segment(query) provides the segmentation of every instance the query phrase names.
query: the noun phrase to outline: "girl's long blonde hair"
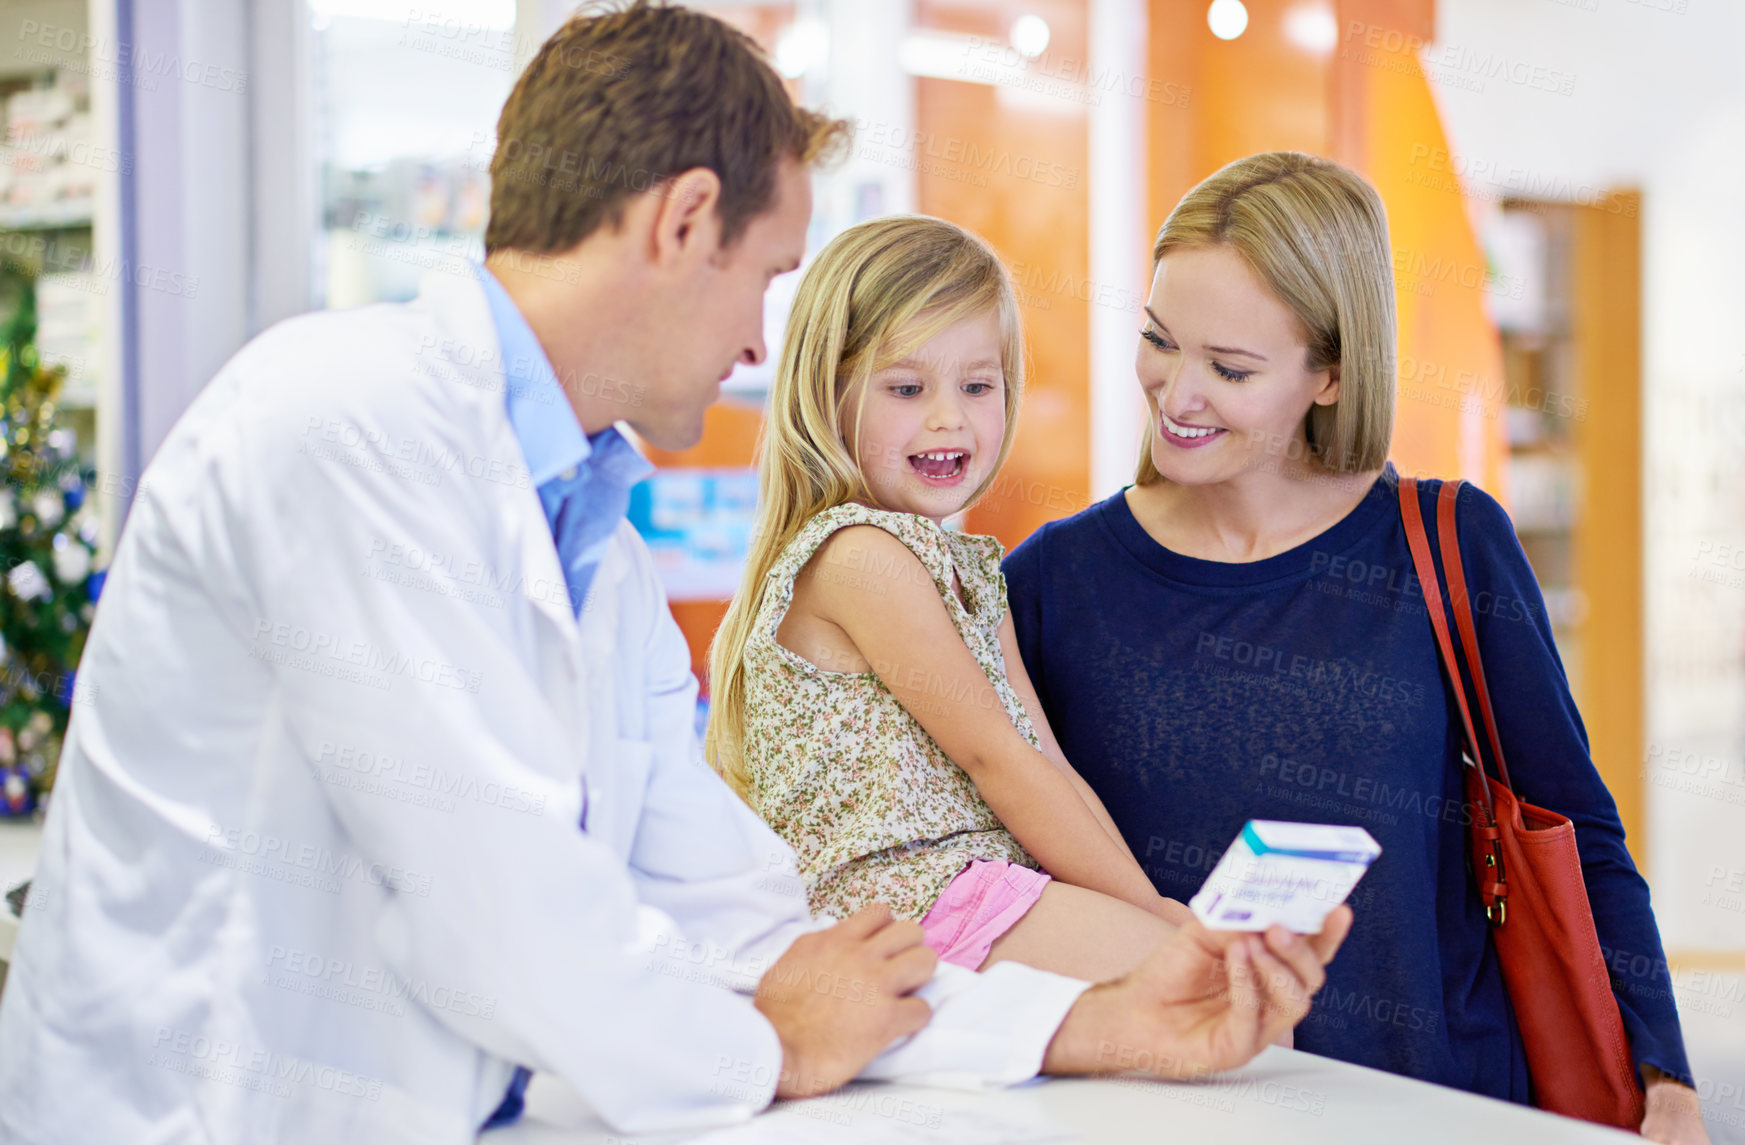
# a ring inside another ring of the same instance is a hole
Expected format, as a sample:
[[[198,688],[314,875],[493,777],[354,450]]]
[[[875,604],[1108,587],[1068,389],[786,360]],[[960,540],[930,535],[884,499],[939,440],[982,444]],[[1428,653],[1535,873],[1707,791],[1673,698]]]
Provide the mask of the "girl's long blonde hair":
[[[1234,250],[1300,322],[1307,339],[1308,370],[1340,367],[1339,397],[1332,405],[1311,407],[1305,425],[1309,454],[1325,470],[1350,474],[1380,468],[1386,460],[1393,427],[1395,396],[1396,319],[1393,265],[1385,209],[1379,194],[1361,175],[1323,158],[1290,151],[1255,154],[1225,166],[1188,192],[1165,221],[1153,246],[1153,267],[1174,250],[1223,246]],[[1162,479],[1151,458],[1152,427],[1146,426],[1134,482],[1143,486]]]
[[[855,400],[857,427],[872,373],[906,356],[955,323],[993,310],[1000,322],[1006,425],[996,462],[971,497],[971,504],[988,489],[1011,448],[1023,379],[1023,345],[1016,298],[1003,264],[983,240],[949,222],[925,216],[890,216],[858,224],[835,237],[806,270],[796,292],[759,442],[759,494],[757,514],[743,580],[709,649],[710,710],[704,745],[709,762],[743,798],[749,795],[750,779],[743,760],[745,704],[744,653],[767,590],[767,574],[802,527],[818,513],[850,501],[873,502],[853,445],[843,440],[848,401]]]

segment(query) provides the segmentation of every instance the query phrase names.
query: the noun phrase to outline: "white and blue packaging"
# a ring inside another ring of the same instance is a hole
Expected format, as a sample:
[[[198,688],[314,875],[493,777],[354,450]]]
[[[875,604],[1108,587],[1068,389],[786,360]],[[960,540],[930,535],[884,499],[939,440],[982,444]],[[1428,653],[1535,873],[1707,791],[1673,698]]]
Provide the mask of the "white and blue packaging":
[[[1302,934],[1319,933],[1326,916],[1344,901],[1382,849],[1368,832],[1358,827],[1250,819],[1188,905],[1203,924],[1212,929],[1261,931],[1276,923]]]

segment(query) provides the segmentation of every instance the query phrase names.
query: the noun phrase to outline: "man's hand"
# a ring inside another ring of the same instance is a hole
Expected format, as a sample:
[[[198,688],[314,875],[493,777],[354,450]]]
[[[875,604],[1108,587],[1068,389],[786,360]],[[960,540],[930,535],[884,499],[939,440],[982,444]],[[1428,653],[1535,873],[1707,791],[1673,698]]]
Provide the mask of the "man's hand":
[[[894,1040],[922,1029],[931,1017],[931,1007],[911,993],[931,978],[938,958],[922,941],[922,929],[917,923],[893,921],[888,906],[874,904],[831,928],[800,937],[761,979],[754,1004],[773,1025],[781,1041],[783,1062],[776,1092],[778,1098],[815,1096],[844,1084]]]
[[[1307,1015],[1313,995],[1325,981],[1324,969],[1350,929],[1352,914],[1347,906],[1330,913],[1319,935],[1299,936],[1277,925],[1264,934],[1207,931],[1197,920],[1188,921],[1125,978],[1091,988],[1083,995],[1057,1031],[1044,1059],[1044,1073],[1077,1074],[1140,1070],[1165,1077],[1188,1078],[1243,1065]]]

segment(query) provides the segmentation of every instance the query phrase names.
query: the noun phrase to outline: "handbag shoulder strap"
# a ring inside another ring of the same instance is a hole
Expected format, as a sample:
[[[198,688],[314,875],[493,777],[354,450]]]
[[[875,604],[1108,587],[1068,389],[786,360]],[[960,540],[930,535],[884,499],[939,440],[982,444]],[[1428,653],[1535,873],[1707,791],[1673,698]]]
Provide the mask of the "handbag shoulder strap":
[[[1441,581],[1425,528],[1415,478],[1401,477],[1398,484],[1400,505],[1408,543],[1442,661],[1446,669],[1461,717],[1468,751],[1482,769],[1475,724],[1442,603]],[[1480,783],[1488,809],[1490,801],[1488,786]],[[1455,482],[1443,485],[1445,489],[1459,484]]]
[[[1494,927],[1505,924],[1508,891],[1501,847],[1502,830],[1497,821],[1491,783],[1485,772],[1466,688],[1458,663],[1442,603],[1441,581],[1427,537],[1415,478],[1400,478],[1399,488],[1402,516],[1413,561],[1425,598],[1428,614],[1460,712],[1471,766],[1478,774],[1467,772],[1469,794],[1476,789],[1482,802],[1471,828],[1473,873],[1488,922]],[[1477,646],[1454,527],[1453,510],[1461,481],[1444,482],[1438,504],[1438,524],[1445,566],[1449,568],[1451,595],[1464,641],[1475,666]],[[1474,683],[1484,704],[1488,730],[1496,734],[1482,680],[1482,668],[1475,668]]]
[[[1484,724],[1497,777],[1506,786],[1512,787],[1484,672],[1463,564],[1459,550],[1456,520],[1456,501],[1462,481],[1444,483],[1440,493],[1437,510],[1438,530],[1443,567],[1447,572],[1450,600],[1477,702]]]

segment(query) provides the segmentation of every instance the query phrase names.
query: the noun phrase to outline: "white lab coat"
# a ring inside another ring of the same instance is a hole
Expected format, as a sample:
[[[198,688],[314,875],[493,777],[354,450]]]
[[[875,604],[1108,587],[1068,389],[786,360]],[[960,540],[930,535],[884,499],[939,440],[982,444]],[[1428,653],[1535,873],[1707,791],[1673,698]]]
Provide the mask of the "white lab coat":
[[[504,410],[504,371],[482,289],[471,277],[431,273],[416,302],[302,316],[267,331],[228,362],[174,429],[141,482],[80,669],[80,690],[0,1021],[0,1138],[37,1142],[319,1142],[323,1145],[468,1142],[501,1098],[516,1062],[562,1076],[623,1132],[742,1120],[769,1102],[781,1056],[775,1033],[742,992],[810,923],[790,852],[703,764],[693,728],[696,682],[645,546],[625,524],[599,569],[578,624],[540,505]],[[872,1075],[1006,1084],[1029,1076],[1082,983],[1006,965],[989,974],[936,976],[934,1024],[876,1061]]]

